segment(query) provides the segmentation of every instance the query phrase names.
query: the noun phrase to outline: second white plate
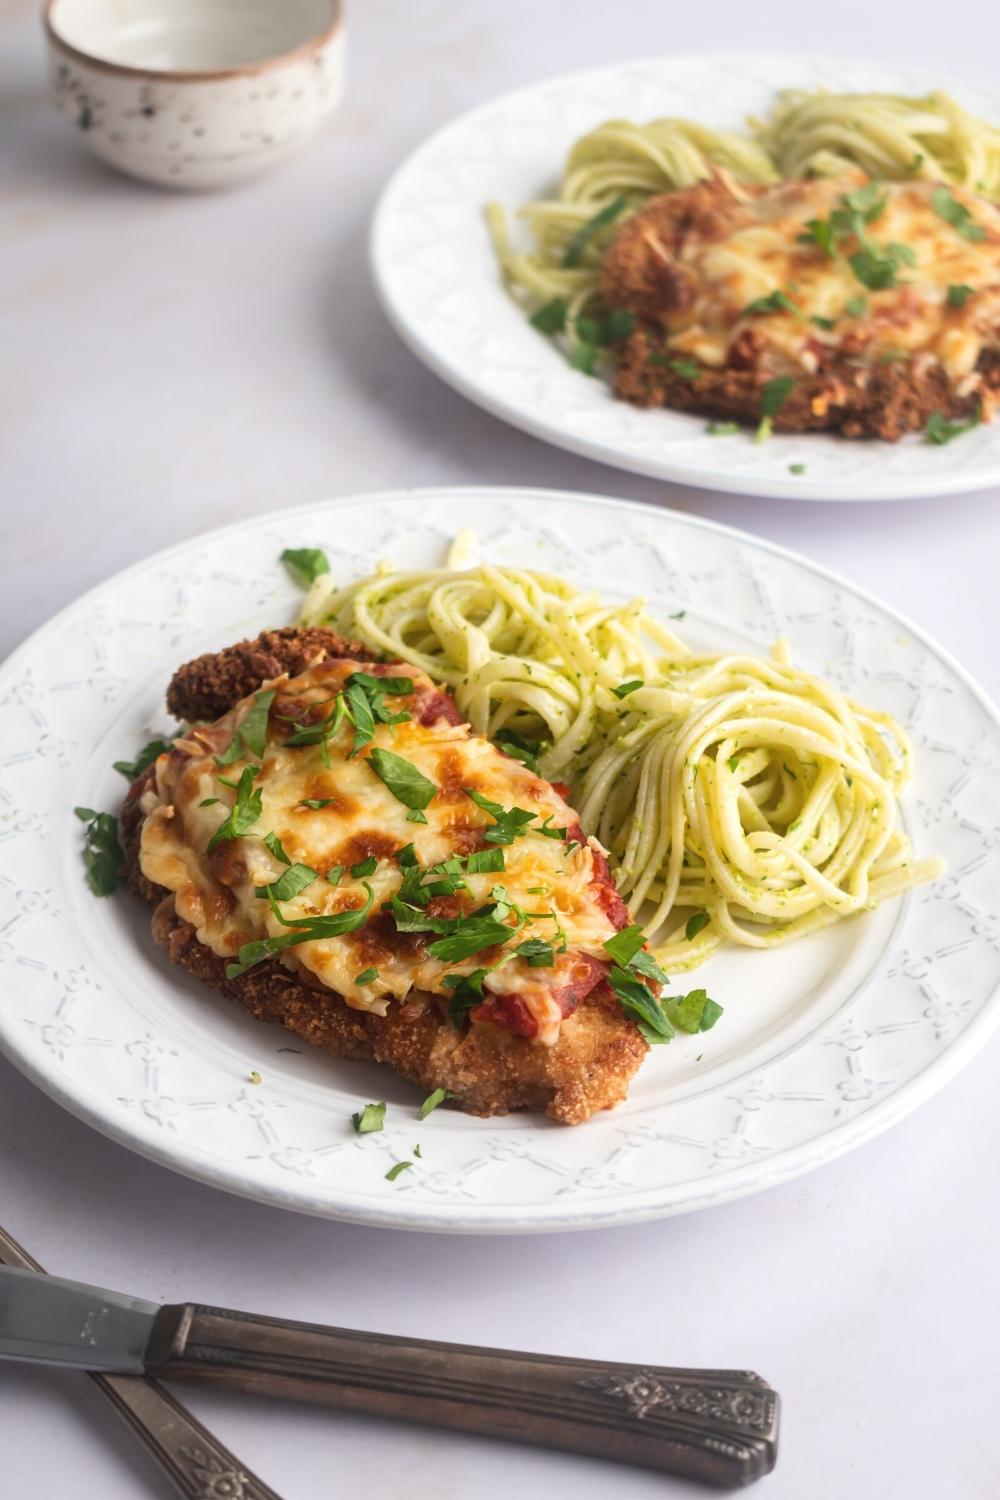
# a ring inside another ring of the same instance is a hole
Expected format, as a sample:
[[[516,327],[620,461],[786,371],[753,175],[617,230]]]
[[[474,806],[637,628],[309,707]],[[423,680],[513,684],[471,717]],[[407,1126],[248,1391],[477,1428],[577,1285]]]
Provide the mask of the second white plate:
[[[1000,482],[1000,422],[982,427],[943,448],[913,436],[894,444],[845,440],[821,434],[781,435],[756,445],[748,432],[710,438],[704,419],[672,411],[638,409],[613,398],[607,385],[570,368],[563,355],[532,327],[502,285],[483,219],[483,204],[495,198],[513,213],[525,202],[552,191],[572,141],[606,119],[681,115],[720,128],[739,128],[748,114],[765,114],[783,87],[923,94],[943,87],[972,112],[1000,121],[998,102],[926,71],[889,64],[829,58],[743,54],[648,59],[553,79],[502,97],[460,118],[417,149],[396,173],[382,196],[371,235],[373,269],[383,306],[399,334],[430,369],[475,403],[539,438],[620,468],[700,487],[795,500],[891,500],[980,489]]]

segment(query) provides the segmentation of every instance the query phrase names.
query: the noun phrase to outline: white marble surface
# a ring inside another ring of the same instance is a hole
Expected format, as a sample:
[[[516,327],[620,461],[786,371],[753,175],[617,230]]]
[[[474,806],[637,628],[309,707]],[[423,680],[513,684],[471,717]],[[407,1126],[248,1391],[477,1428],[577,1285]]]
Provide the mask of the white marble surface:
[[[36,5],[9,0],[0,9],[0,180],[5,183],[0,285],[0,649],[6,650],[80,590],[165,543],[242,515],[305,499],[402,484],[465,481],[536,483],[614,493],[711,515],[795,547],[877,591],[946,643],[996,697],[1000,692],[996,651],[1000,494],[857,508],[769,503],[667,488],[556,452],[494,421],[424,374],[379,319],[364,263],[366,224],[381,181],[410,145],[461,108],[555,70],[672,48],[827,48],[830,18],[778,0],[724,1],[686,15],[658,0],[571,8],[554,0],[368,0],[351,14],[348,102],[323,140],[272,178],[231,196],[167,197],[115,177],[91,160],[44,100]],[[629,1360],[758,1368],[783,1392],[786,1417],[779,1470],[759,1487],[768,1500],[984,1500],[997,1494],[1000,1318],[995,1290],[1000,1238],[995,1165],[1000,1057],[996,1044],[918,1115],[851,1157],[786,1187],[701,1216],[595,1235],[512,1241],[396,1236],[299,1218],[221,1196],[145,1163],[82,1128],[0,1062],[0,1219],[53,1270],[167,1300],[197,1299],[375,1329]],[[288,1500],[364,1492],[424,1497],[648,1497],[697,1491],[639,1471],[233,1397],[190,1394],[190,1406]],[[93,1494],[108,1500],[169,1493],[125,1430],[83,1379],[8,1368],[0,1371],[0,1494],[14,1500]],[[990,86],[1000,38],[999,13],[974,0],[886,7],[840,0],[834,39],[840,50],[939,66]]]

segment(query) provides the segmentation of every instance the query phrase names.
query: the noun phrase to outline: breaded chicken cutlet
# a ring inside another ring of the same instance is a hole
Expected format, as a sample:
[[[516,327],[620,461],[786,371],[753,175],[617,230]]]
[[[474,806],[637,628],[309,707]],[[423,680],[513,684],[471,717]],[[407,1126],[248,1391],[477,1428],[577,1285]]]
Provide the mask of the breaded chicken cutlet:
[[[648,1047],[606,981],[611,963],[602,945],[630,921],[597,842],[586,839],[561,792],[468,730],[449,695],[407,664],[372,662],[359,644],[322,629],[272,631],[181,667],[167,689],[170,711],[193,726],[132,784],[121,819],[129,885],[153,907],[152,931],[171,959],[263,1020],[277,1021],[333,1056],[381,1061],[425,1090],[447,1089],[461,1109],[481,1116],[528,1108],[572,1124],[621,1101]]]
[[[635,328],[618,346],[615,393],[636,405],[672,407],[728,421],[767,422],[782,431],[831,430],[848,437],[892,439],[925,427],[933,416],[960,421],[990,418],[1000,392],[1000,209],[966,190],[923,182],[875,184],[856,173],[843,178],[785,182],[761,189],[722,176],[655,198],[622,225],[603,256],[601,292],[607,308],[634,313]]]

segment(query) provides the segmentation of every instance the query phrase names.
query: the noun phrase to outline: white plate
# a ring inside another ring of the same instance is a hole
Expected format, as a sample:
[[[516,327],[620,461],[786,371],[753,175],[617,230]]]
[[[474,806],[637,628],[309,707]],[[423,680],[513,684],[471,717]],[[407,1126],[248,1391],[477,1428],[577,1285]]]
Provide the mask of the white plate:
[[[510,488],[404,492],[315,505],[239,524],[166,551],[95,589],[38,632],[0,670],[3,875],[0,879],[0,1046],[50,1096],[113,1138],[168,1166],[225,1189],[306,1212],[393,1227],[488,1232],[565,1229],[635,1221],[717,1203],[798,1174],[872,1137],[936,1091],[982,1044],[1000,1017],[996,862],[1000,848],[1000,726],[996,711],[947,654],[880,604],[804,560],[754,538],[692,517],[581,495]],[[417,1123],[418,1093],[385,1069],[326,1058],[280,1029],[262,1025],[167,963],[150,938],[147,910],[130,897],[96,900],[84,885],[74,804],[115,809],[126,787],[111,765],[169,726],[162,706],[165,684],[180,661],[293,618],[300,597],[277,562],[284,546],[323,545],[344,581],[387,557],[404,566],[437,565],[456,530],[472,526],[491,559],[552,569],[618,598],[642,591],[658,614],[688,611],[681,628],[693,644],[766,646],[781,633],[791,638],[798,661],[900,717],[917,740],[919,776],[904,805],[917,850],[946,856],[947,878],[820,936],[776,952],[729,952],[698,971],[726,1012],[713,1032],[653,1050],[633,1083],[628,1104],[573,1129],[525,1115],[485,1121],[442,1110]],[[385,1133],[356,1137],[349,1118],[360,1102],[389,1100]],[[421,1142],[422,1158],[392,1184],[383,1173]]]
[[[766,113],[780,88],[791,87],[918,93],[945,88],[968,108],[989,119],[1000,119],[998,102],[925,70],[832,58],[740,54],[647,59],[551,80],[502,97],[463,116],[412,153],[387,186],[375,217],[372,240],[373,270],[383,306],[401,337],[434,372],[483,408],[542,439],[624,469],[700,487],[799,500],[902,499],[980,489],[1000,482],[1000,421],[941,448],[913,435],[896,444],[844,440],[820,434],[781,435],[757,446],[747,432],[725,437],[707,437],[705,419],[676,412],[640,409],[613,398],[606,383],[572,370],[556,347],[534,330],[502,286],[483,220],[483,204],[495,198],[511,210],[554,189],[566,153],[575,139],[608,118],[625,116],[639,121],[676,113],[716,127],[739,128],[747,115]],[[804,475],[792,475],[790,464],[806,464]]]

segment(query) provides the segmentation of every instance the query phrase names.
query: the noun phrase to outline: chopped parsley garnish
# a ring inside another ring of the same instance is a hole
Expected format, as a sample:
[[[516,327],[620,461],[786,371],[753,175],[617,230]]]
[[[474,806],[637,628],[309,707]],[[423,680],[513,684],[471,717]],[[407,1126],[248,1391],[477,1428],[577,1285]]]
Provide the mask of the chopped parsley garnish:
[[[777,289],[768,295],[756,299],[748,304],[743,310],[743,316],[775,314],[782,312],[789,312],[797,316],[801,316],[801,312],[797,305],[781,289]]]
[[[532,830],[550,839],[565,840],[568,832],[567,828],[552,825],[553,814],[549,814],[536,830]]]
[[[497,748],[512,758],[520,761],[536,774],[538,770],[538,757],[552,746],[550,740],[531,741],[505,728],[498,732],[495,742]]]
[[[933,412],[925,427],[925,441],[937,445],[943,445],[979,426],[981,413],[978,409],[966,423],[951,423],[939,412]]]
[[[317,871],[304,864],[298,863],[290,866],[276,881],[264,886],[256,888],[255,893],[258,899],[273,899],[279,901],[288,901],[297,896],[318,878]]]
[[[258,1070],[252,1070],[250,1074],[250,1082],[255,1085],[260,1085],[262,1081],[262,1076]]]
[[[549,942],[539,939],[527,939],[516,947],[515,953],[522,958],[532,967],[553,967],[555,962],[553,946]]]
[[[799,462],[789,464],[788,469],[791,474],[798,476],[804,474],[806,471],[806,464]]]
[[[562,297],[554,297],[539,307],[529,318],[529,323],[545,335],[550,336],[564,331],[568,307],[567,302]]]
[[[383,1129],[387,1104],[383,1102],[366,1104],[361,1111],[355,1112],[351,1116],[355,1131],[359,1134],[378,1132]]]
[[[948,223],[964,238],[971,242],[978,242],[987,238],[987,230],[976,221],[968,208],[954,197],[946,187],[938,187],[931,193],[930,202],[933,211]]]
[[[339,883],[342,877],[345,866],[341,864],[331,867],[327,872],[325,878],[331,886],[336,887]]]
[[[158,738],[150,741],[143,747],[133,761],[117,761],[113,763],[113,768],[131,781],[135,779],[155,761],[161,753],[168,751],[172,748],[173,741]]]
[[[596,362],[599,351],[597,344],[580,342],[575,345],[570,356],[570,363],[572,367],[588,375],[594,375]]]
[[[502,848],[495,847],[490,849],[471,853],[467,856],[466,865],[469,874],[492,873],[505,871],[505,856]]]
[[[424,812],[419,809],[410,809],[406,815],[406,821],[419,824],[427,824],[428,820]]]
[[[220,843],[247,836],[261,815],[262,807],[262,792],[260,788],[254,789],[255,767],[247,766],[243,770],[236,788],[236,801],[228,816],[212,836],[207,846],[208,853],[214,850]]]
[[[483,982],[488,972],[487,968],[477,968],[467,975],[455,974],[442,976],[441,984],[452,991],[449,1012],[450,1021],[457,1028],[461,1027],[469,1011],[484,1003]]]
[[[403,1172],[412,1167],[413,1163],[409,1159],[395,1163],[385,1174],[385,1180],[392,1182]]]
[[[516,807],[505,809],[500,805],[476,791],[465,788],[466,794],[483,810],[491,815],[495,820],[494,825],[486,830],[484,837],[489,844],[508,845],[525,832],[527,824],[531,823],[536,815],[532,812]]]
[[[363,986],[372,982],[378,977],[379,973],[377,966],[370,966],[355,976],[355,984],[359,986]]]
[[[201,800],[198,804],[199,807],[205,807],[218,804],[221,799],[217,797],[210,797]]]
[[[857,280],[874,292],[896,287],[898,283],[898,271],[903,264],[911,265],[915,263],[914,253],[909,247],[893,243],[880,250],[869,247],[863,247],[849,256],[848,261]]]
[[[449,920],[454,924],[450,935],[440,938],[429,945],[428,951],[431,957],[446,963],[460,962],[476,953],[504,942],[512,935],[512,928],[495,917],[496,905],[463,917]]]
[[[672,997],[666,1003],[665,1008],[670,1019],[674,1026],[690,1034],[710,1030],[724,1011],[717,1003],[710,999],[704,989],[696,989],[681,997]]]
[[[706,430],[707,434],[713,436],[731,435],[739,431],[740,427],[738,423],[733,421],[710,421],[707,425]]]
[[[798,242],[813,245],[825,252],[830,258],[834,258],[836,251],[836,239],[834,226],[830,220],[813,219],[806,222],[803,233],[798,236]]]
[[[693,360],[677,357],[673,357],[657,352],[653,352],[647,356],[647,363],[658,365],[664,365],[683,378],[692,381],[697,380],[703,372],[702,366]]]
[[[278,835],[272,831],[265,834],[262,841],[274,857],[286,865],[291,865],[292,861],[285,851]]]
[[[271,905],[272,913],[281,924],[290,930],[285,934],[255,941],[244,945],[240,948],[237,961],[226,966],[226,977],[232,979],[240,976],[248,969],[279,952],[307,941],[319,941],[339,936],[363,926],[374,902],[374,893],[370,885],[365,884],[367,899],[362,907],[343,911],[332,915],[322,915],[288,921],[281,915],[273,900]]]
[[[756,442],[762,442],[772,433],[773,419],[792,393],[796,383],[793,376],[781,376],[767,382],[762,386],[761,405],[761,420],[756,433]]]
[[[430,803],[437,791],[436,785],[418,771],[416,767],[402,757],[390,751],[376,747],[370,752],[369,763],[371,768],[396,799],[411,810],[422,810]]]
[[[440,1105],[448,1099],[458,1097],[453,1092],[443,1088],[438,1088],[426,1097],[420,1106],[417,1117],[422,1121]]]
[[[973,293],[973,288],[965,284],[950,284],[947,289],[947,301],[949,306],[962,309],[968,297]]]
[[[357,879],[372,874],[376,871],[378,864],[377,856],[370,856],[356,863],[351,866],[350,871],[351,877]]]
[[[616,698],[623,699],[635,691],[645,686],[643,679],[634,679],[622,683],[613,688],[612,692]]]
[[[640,1032],[649,1044],[654,1045],[669,1041],[674,1036],[674,1028],[664,1011],[659,1001],[645,984],[626,969],[616,965],[609,972],[608,981],[624,1010],[636,1020]]]
[[[686,923],[685,930],[685,936],[687,941],[692,941],[703,928],[709,924],[710,920],[709,914],[705,911],[700,911],[693,914]]]
[[[580,315],[575,321],[575,329],[581,343],[602,347],[628,336],[634,329],[636,322],[635,314],[625,309],[619,309],[599,317]]]
[[[323,798],[319,799],[302,799],[297,805],[301,807],[305,807],[314,810],[318,810],[326,807],[337,801],[337,798]]]
[[[318,548],[300,548],[298,549],[285,549],[281,554],[281,559],[289,568],[298,581],[307,586],[312,584],[316,578],[331,571],[325,552]]]
[[[271,706],[276,695],[276,689],[269,689],[255,694],[253,705],[244,717],[234,734],[228,749],[220,756],[215,756],[216,764],[225,766],[251,755],[259,760],[264,756],[268,718]]]
[[[564,267],[571,268],[579,265],[584,251],[595,234],[601,229],[612,222],[628,205],[627,195],[621,194],[579,227],[572,235],[567,245],[563,260]]]
[[[92,893],[98,896],[107,896],[114,893],[124,868],[124,855],[117,836],[117,822],[113,815],[77,805],[74,809],[75,814],[86,826],[84,837],[84,862],[87,882]]]
[[[858,295],[848,299],[845,303],[845,309],[846,314],[852,317],[859,318],[863,317],[867,311],[868,299],[863,295]]]
[[[726,763],[729,770],[735,773],[738,768],[740,762],[740,758],[738,755],[734,755],[729,757]]]
[[[645,940],[643,928],[637,924],[632,924],[604,943],[604,949],[619,966],[626,968],[632,961],[638,951],[643,947]]]
[[[836,325],[836,319],[814,315],[810,319],[811,323],[826,331],[832,331]]]

